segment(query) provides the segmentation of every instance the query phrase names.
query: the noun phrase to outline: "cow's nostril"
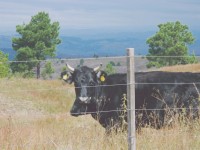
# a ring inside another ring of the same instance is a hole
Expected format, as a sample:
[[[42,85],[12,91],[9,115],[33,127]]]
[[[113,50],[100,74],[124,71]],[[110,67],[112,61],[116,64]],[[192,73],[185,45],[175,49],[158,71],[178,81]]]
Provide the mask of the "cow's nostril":
[[[89,98],[87,97],[80,97],[78,98],[82,101],[85,101]]]

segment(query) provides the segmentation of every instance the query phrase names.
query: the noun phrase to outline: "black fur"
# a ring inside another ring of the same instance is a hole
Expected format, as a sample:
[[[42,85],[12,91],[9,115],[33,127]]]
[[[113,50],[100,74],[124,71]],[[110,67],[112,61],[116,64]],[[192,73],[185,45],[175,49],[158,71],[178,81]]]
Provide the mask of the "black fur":
[[[200,73],[196,73],[160,72],[139,72],[135,74],[135,78],[136,82],[135,84],[136,116],[136,128],[141,127],[147,125],[159,128],[169,123],[175,114],[183,112],[183,110],[178,108],[185,108],[185,115],[191,118],[198,118],[199,101],[200,77]],[[99,121],[102,126],[108,130],[114,126],[120,126],[123,120],[127,121],[127,111],[123,110],[122,109],[124,95],[127,91],[127,78],[126,74],[119,74],[107,75],[103,72],[106,79],[103,83],[98,79],[97,74],[92,68],[84,67],[77,68],[69,79],[75,84],[76,98],[71,110],[71,115],[76,116],[87,114],[91,114],[93,118]],[[84,104],[79,98],[81,92],[87,96],[92,98]],[[125,116],[122,118],[121,113]],[[82,91],[81,89],[86,88]],[[62,75],[66,73],[62,73],[61,77]]]

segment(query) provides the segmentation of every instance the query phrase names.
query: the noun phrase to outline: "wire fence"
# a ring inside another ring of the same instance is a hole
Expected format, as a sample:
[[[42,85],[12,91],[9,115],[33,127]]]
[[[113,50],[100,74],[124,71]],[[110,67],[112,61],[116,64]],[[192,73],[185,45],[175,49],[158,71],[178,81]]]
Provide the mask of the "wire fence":
[[[60,59],[56,58],[57,59],[36,60],[32,60],[18,61],[12,60],[14,61],[8,61],[8,63],[25,63],[40,62],[44,62],[44,63],[49,61],[54,62],[63,62],[60,64],[57,65],[59,66],[53,66],[58,68],[60,69],[55,69],[55,71],[58,75],[56,76],[58,77],[53,79],[58,79],[60,75],[62,68],[61,70],[61,66],[64,67],[66,62],[72,62],[73,65],[76,66],[80,65],[80,64],[80,60],[89,61],[88,63],[82,64],[81,65],[85,65],[92,67],[97,65],[101,62],[103,61],[104,63],[105,64],[112,61],[112,60],[116,60],[116,62],[119,62],[124,61],[118,66],[113,66],[117,68],[120,67],[126,67],[126,59],[131,56],[117,56],[113,57],[107,57],[89,58],[64,58]],[[116,86],[125,86],[134,84],[135,85],[177,85],[181,85],[200,84],[200,82],[196,81],[197,82],[181,82],[177,83],[171,82],[173,83],[165,82],[153,82],[155,83],[149,82],[137,82],[136,80],[136,83],[114,84],[110,85],[106,85],[88,86],[83,86],[86,87],[95,87],[99,86],[104,87],[111,86],[109,87]],[[175,58],[189,57],[187,56],[147,56],[137,55],[133,57],[136,58],[148,58],[146,57],[152,58],[156,57],[165,58]],[[40,89],[33,89],[37,91],[60,90],[66,90],[62,88],[48,89],[50,88],[44,88]],[[144,67],[146,65],[146,61],[143,65],[139,65],[140,63],[135,60],[135,64],[138,68],[143,67],[144,71],[146,71],[147,68]],[[15,90],[18,92],[27,92],[32,91],[34,90],[25,89],[21,89],[19,90]],[[117,73],[125,73],[123,69],[123,71],[119,70],[121,71],[117,71]],[[0,93],[5,93],[10,91],[2,91],[1,89]],[[68,88],[74,88],[74,87],[65,87]],[[104,69],[105,69],[106,64],[105,66],[104,64]],[[196,57],[200,57],[200,56],[194,56]],[[75,88],[79,88],[80,87],[76,87]],[[92,64],[91,62],[92,60]]]
[[[114,84],[107,84],[91,85],[78,87],[74,86],[67,86],[55,88],[44,88],[32,89],[28,89],[25,87],[27,89],[15,89],[15,92],[24,92],[41,91],[46,91],[59,90],[64,91],[62,90],[72,89],[89,88],[106,87],[124,86],[133,85],[199,85],[200,83],[200,82],[183,82],[177,83],[176,81],[176,83],[160,82],[159,83],[157,82],[150,83],[144,82],[139,83],[135,82],[137,83],[130,83]],[[7,93],[11,92],[11,90],[1,90],[0,93]],[[8,79],[0,81],[0,83],[6,82],[8,85],[8,80],[10,79]],[[14,80],[13,82],[15,82]]]
[[[187,110],[193,110],[198,111],[200,108],[198,105],[198,107],[186,108],[188,107],[180,108],[176,107],[158,108],[160,109],[155,108],[153,109],[145,108],[127,109],[129,108],[124,109],[104,110],[94,111],[82,112],[81,114],[90,114],[107,113],[119,112],[135,111],[133,112],[140,111],[164,111],[168,110],[172,111]],[[175,82],[176,83],[170,82],[172,83],[166,82],[156,82],[152,83],[148,82],[142,82],[128,83],[118,84],[106,85],[108,84],[103,85],[87,86],[83,86],[86,88],[107,87],[123,86],[134,85],[173,85],[195,85],[193,84],[198,85],[200,84],[200,79],[199,81],[193,82],[185,82],[183,81],[179,83]],[[80,58],[86,61],[88,61],[88,63],[83,62],[85,65],[93,67],[101,61],[102,63],[102,60],[105,64],[113,60],[117,61],[114,63],[121,62],[120,66],[126,67],[126,62],[127,56],[119,56],[121,57],[116,57],[86,58]],[[49,61],[57,63],[60,65],[56,72],[61,72],[61,65],[64,66],[64,63],[68,62],[72,62],[73,66],[76,66],[80,64],[80,59],[51,59],[47,60],[38,60],[18,61],[8,61],[8,63],[26,63],[39,62],[44,63]],[[38,92],[49,91],[47,92],[56,91],[66,91],[66,92],[70,89],[78,88],[82,88],[83,87],[66,86],[62,86],[64,87],[50,88],[44,88],[32,89],[28,87],[24,87],[24,89],[14,89],[13,93],[14,92],[18,92],[21,94],[29,92]],[[0,95],[1,94],[8,94],[12,92],[12,90],[10,89],[6,89],[5,87],[0,90]],[[185,56],[152,56],[150,57],[170,58],[187,57]],[[170,133],[166,134],[161,132],[160,134],[154,134],[157,136],[173,136],[174,134],[175,133]],[[42,116],[51,117],[55,117],[59,115],[60,114],[55,114],[53,115],[49,114],[47,115],[43,114]],[[73,113],[67,112],[63,114],[70,115],[81,115],[79,114],[81,113]],[[146,66],[146,62],[142,65],[136,63],[137,66],[138,64],[138,68]],[[182,134],[186,132],[188,132],[188,130],[183,130],[178,133],[178,134]],[[146,56],[134,56],[134,58],[146,58]],[[5,80],[0,80],[0,84],[4,82],[8,82],[6,81],[11,79],[3,79]],[[58,147],[58,146],[54,141],[50,140],[49,142]],[[10,84],[8,83],[7,83],[5,84],[0,85],[0,89],[2,85]],[[195,135],[195,137],[200,137],[200,135]],[[0,112],[0,116],[2,115]],[[61,62],[63,63],[58,63]],[[131,138],[133,137],[128,137]]]
[[[126,71],[126,59],[131,56],[117,56],[113,57],[107,57],[81,58],[55,58],[43,60],[23,60],[19,61],[13,60],[8,61],[7,63],[12,64],[29,64],[36,63],[40,62],[41,68],[42,70],[47,62],[51,62],[53,67],[55,68],[56,72],[60,71],[64,67],[65,63],[69,63],[73,66],[75,67],[79,65],[84,65],[92,67],[97,65],[103,62],[104,66],[103,65],[104,69],[108,63],[112,62],[116,63],[112,66],[116,69],[116,72],[121,72],[125,73]],[[146,66],[148,62],[148,59],[146,58],[166,58],[165,61],[170,61],[168,62],[181,58],[189,57],[187,56],[148,56],[136,55],[138,56],[134,56],[135,60],[135,65],[136,71],[148,71],[148,69]],[[197,59],[200,60],[200,56],[196,56]],[[53,80],[55,77],[55,73],[53,73]],[[1,59],[0,61],[1,63]]]
[[[7,62],[10,63],[21,63],[36,62],[40,62],[55,61],[70,61],[83,59],[84,60],[95,60],[102,59],[100,60],[108,59],[106,60],[117,59],[121,59],[131,57],[133,56],[115,56],[113,57],[109,56],[107,57],[101,57],[85,58],[56,58],[41,60],[20,60],[22,61],[16,60],[11,60]],[[162,56],[164,55],[160,56],[153,56],[139,55],[135,55],[132,57],[137,58],[144,58],[142,59],[149,58],[183,58],[194,57],[192,56],[184,56],[186,55],[180,56]],[[196,58],[200,58],[200,56],[195,56]]]
[[[136,111],[164,111],[162,110],[166,111],[170,111],[185,110],[200,110],[200,108],[179,108],[175,107],[173,108],[169,107],[171,108],[159,109],[154,108],[150,109],[146,108],[136,109],[121,109],[107,110],[91,111],[76,113],[67,112],[60,114],[40,114],[30,115],[32,116],[39,117],[43,116],[41,117],[53,117],[67,115],[79,115],[94,114],[106,113],[119,112]],[[0,112],[0,116],[6,116],[11,117],[12,115],[10,114],[4,114],[6,113],[2,114]],[[24,115],[25,114],[21,114],[22,118]],[[16,115],[14,114],[13,114],[14,117]],[[18,116],[20,116],[19,114]]]
[[[125,86],[131,85],[133,85],[131,84],[138,85],[136,84],[143,85],[143,84],[147,85],[151,84],[156,85],[188,85],[200,84],[200,82],[195,82],[197,83],[192,82],[194,83],[132,83],[126,84],[128,83],[123,84],[119,84],[105,85],[85,86],[80,87],[70,86],[66,86],[59,88],[47,88],[29,89],[14,89],[14,91],[10,90],[1,90],[0,93],[8,93],[17,92],[22,93],[33,92],[38,91],[36,92],[49,91],[66,91],[66,93],[68,89],[83,88],[83,87],[88,88],[105,87]],[[151,109],[146,108],[134,109],[123,109],[111,110],[101,111],[101,110],[93,112],[87,112],[88,114],[99,113],[114,112],[127,111],[132,110],[130,111],[153,110],[183,110],[181,109],[190,110],[199,110],[200,108],[185,108],[169,107],[171,108],[155,109],[157,108]],[[80,114],[78,113],[70,113],[69,111],[69,114]],[[195,90],[200,90],[195,88],[197,87],[194,86]],[[198,91],[197,91],[198,93],[200,92]]]

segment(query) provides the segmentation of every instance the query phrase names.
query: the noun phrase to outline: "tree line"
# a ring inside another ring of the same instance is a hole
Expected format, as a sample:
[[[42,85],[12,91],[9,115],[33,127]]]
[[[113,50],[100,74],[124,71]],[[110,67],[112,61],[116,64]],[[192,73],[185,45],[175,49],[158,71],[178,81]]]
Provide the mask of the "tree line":
[[[18,25],[16,27],[17,36],[12,38],[12,48],[16,51],[16,55],[14,60],[19,62],[14,62],[8,63],[8,55],[0,51],[0,77],[7,77],[11,73],[18,73],[23,74],[24,77],[30,77],[36,72],[37,78],[40,78],[40,75],[45,76],[54,72],[50,62],[45,65],[45,70],[41,73],[41,60],[46,60],[44,59],[55,57],[56,46],[62,42],[59,38],[59,31],[60,27],[59,22],[52,22],[50,18],[48,13],[44,12],[40,12],[33,16],[32,15],[30,22],[26,24]],[[190,55],[188,51],[188,46],[194,42],[195,38],[189,30],[188,26],[182,24],[178,21],[174,22],[169,22],[162,24],[158,24],[158,31],[152,37],[148,38],[146,42],[149,47],[149,51],[146,57],[149,62],[147,65],[148,68],[153,67],[171,66],[173,65],[180,64],[197,63],[197,59],[194,54]],[[110,74],[109,70],[112,70],[112,63],[109,63],[107,69]],[[27,61],[27,63],[21,62],[23,61]],[[36,71],[32,70],[36,67]],[[164,57],[168,55],[169,57]],[[175,56],[171,58],[170,56]]]

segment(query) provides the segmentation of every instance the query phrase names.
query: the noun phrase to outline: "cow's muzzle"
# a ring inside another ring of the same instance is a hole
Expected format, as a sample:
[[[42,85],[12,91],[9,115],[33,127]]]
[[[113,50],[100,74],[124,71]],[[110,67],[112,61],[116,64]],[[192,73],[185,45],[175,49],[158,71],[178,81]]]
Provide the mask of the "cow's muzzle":
[[[79,97],[79,100],[83,103],[87,104],[91,102],[91,97]]]
[[[73,105],[73,106],[70,112],[71,115],[76,117],[80,115],[86,115],[87,113],[87,109],[88,109],[87,105],[83,104],[78,104],[80,105]]]

